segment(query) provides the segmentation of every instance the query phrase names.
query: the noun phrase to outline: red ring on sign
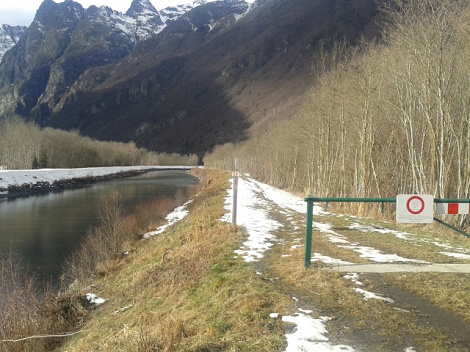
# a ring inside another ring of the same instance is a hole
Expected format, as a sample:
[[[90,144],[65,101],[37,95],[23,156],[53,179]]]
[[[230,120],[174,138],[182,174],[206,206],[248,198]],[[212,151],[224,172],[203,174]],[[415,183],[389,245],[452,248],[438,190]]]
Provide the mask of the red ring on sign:
[[[409,198],[406,204],[407,210],[412,214],[416,215],[421,213],[424,209],[425,205],[424,201],[421,197],[417,196],[413,196]],[[410,202],[415,199],[420,201],[421,205],[421,207],[419,210],[415,211],[413,211],[410,207]]]

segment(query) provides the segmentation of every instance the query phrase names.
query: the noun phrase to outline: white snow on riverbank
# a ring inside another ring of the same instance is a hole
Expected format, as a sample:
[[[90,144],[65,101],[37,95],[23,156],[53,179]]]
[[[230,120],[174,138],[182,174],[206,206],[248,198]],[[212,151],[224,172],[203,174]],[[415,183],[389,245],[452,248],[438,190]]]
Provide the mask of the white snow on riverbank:
[[[170,213],[166,216],[166,223],[158,228],[157,230],[149,232],[145,234],[144,233],[143,239],[148,239],[161,233],[165,231],[166,229],[174,224],[179,221],[183,219],[187,216],[189,212],[187,209],[187,205],[191,203],[193,201],[191,200],[180,206],[176,208]]]
[[[78,168],[68,169],[46,169],[24,170],[0,170],[0,189],[5,189],[11,186],[20,186],[24,184],[35,184],[39,182],[45,182],[52,183],[58,181],[66,180],[76,178],[82,178],[102,176],[131,171],[148,170],[181,169],[189,169],[189,167],[183,166],[129,166],[117,166],[115,167]]]

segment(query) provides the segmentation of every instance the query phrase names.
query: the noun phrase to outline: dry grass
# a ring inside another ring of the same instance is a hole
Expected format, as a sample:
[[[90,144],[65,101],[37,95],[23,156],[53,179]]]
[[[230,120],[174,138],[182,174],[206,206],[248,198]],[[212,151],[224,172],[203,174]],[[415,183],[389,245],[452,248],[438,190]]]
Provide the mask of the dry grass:
[[[397,285],[426,299],[431,302],[437,307],[451,312],[458,316],[469,325],[470,323],[470,282],[467,274],[432,273],[416,273],[414,274],[389,275],[389,280]]]
[[[131,214],[126,214],[123,208],[120,194],[114,193],[103,199],[99,215],[100,225],[90,230],[77,250],[67,259],[62,277],[62,285],[65,290],[89,284],[98,278],[104,277],[117,268],[125,252],[132,248],[136,242],[140,241],[143,234],[158,227],[164,220],[166,215],[173,209],[182,204],[187,196],[179,192],[175,197],[158,200],[153,200],[137,205]],[[198,188],[193,188],[187,193],[195,192]]]
[[[449,251],[442,245],[447,245],[454,248],[470,249],[470,241],[466,238],[437,224],[422,226],[424,225],[403,225],[399,226],[394,222],[389,222],[381,220],[331,215],[320,215],[315,218],[315,221],[326,222],[332,225],[331,230],[339,233],[352,243],[358,243],[362,246],[372,247],[386,253],[393,253],[406,258],[411,258],[419,260],[437,263],[452,263],[457,260],[452,257],[444,255],[440,253]],[[315,241],[314,245],[321,248],[321,253],[329,255],[336,258],[356,263],[367,262],[362,258],[358,258],[354,259],[354,254],[336,246],[332,246],[325,237],[317,232],[314,232]],[[401,233],[406,233],[406,241],[392,233],[381,233],[378,231],[362,231],[350,229],[351,222],[364,226],[375,227],[377,230],[386,229],[394,230]],[[468,262],[470,261],[462,258],[458,262]]]
[[[421,321],[423,313],[408,310],[399,303],[393,304],[377,299],[365,300],[361,294],[353,292],[357,287],[379,294],[384,294],[384,287],[392,285],[393,281],[383,277],[370,277],[366,275],[360,275],[360,280],[365,285],[359,286],[350,281],[343,278],[344,274],[321,268],[303,269],[302,251],[297,251],[292,256],[268,263],[271,276],[279,278],[276,282],[278,289],[284,288],[287,292],[295,292],[303,309],[312,309],[314,317],[327,316],[332,317],[327,326],[329,332],[328,336],[334,344],[342,344],[354,346],[363,351],[399,351],[413,345],[417,350],[436,351],[465,351],[457,346],[450,347],[453,340],[434,325],[426,325]],[[463,287],[458,298],[458,307],[469,311],[464,299],[468,296]],[[444,302],[447,294],[445,282],[437,283],[436,291],[440,291],[441,297]],[[416,282],[413,286],[417,287],[421,285],[423,292],[429,289],[433,277],[427,285],[422,285],[424,281]],[[448,305],[457,303],[454,301],[447,301]],[[271,257],[276,258],[276,254]]]
[[[49,337],[49,335],[60,335],[65,332],[80,326],[86,314],[84,306],[84,300],[74,294],[61,294],[57,295],[48,289],[40,290],[34,277],[29,276],[18,258],[11,255],[0,263],[0,350],[4,352],[39,352],[52,351],[63,342],[63,338]]]
[[[103,297],[108,299],[107,303],[95,311],[86,326],[90,331],[71,339],[63,351],[222,351],[280,351],[284,346],[284,327],[281,321],[269,318],[269,313],[280,310],[286,304],[286,298],[272,291],[269,285],[254,274],[251,268],[240,259],[234,258],[234,250],[240,246],[244,234],[229,224],[223,223],[219,220],[224,212],[223,203],[227,187],[226,174],[213,171],[198,171],[204,173],[202,182],[205,187],[193,198],[190,213],[184,220],[152,239],[136,244],[130,255],[123,259],[118,270],[112,271],[105,277],[95,282],[95,290]]]
[[[35,278],[26,275],[19,260],[12,255],[0,264],[0,350],[8,352],[12,351],[51,351],[59,348],[66,339],[63,334],[72,331],[81,330],[89,316],[90,307],[85,298],[85,293],[94,290],[95,282],[103,281],[125,267],[130,260],[122,253],[140,246],[142,235],[149,229],[160,225],[171,210],[182,203],[188,195],[178,194],[174,199],[167,199],[160,202],[151,202],[137,207],[133,213],[125,215],[119,194],[115,193],[103,200],[99,216],[101,223],[98,227],[91,229],[79,249],[69,259],[62,277],[63,290],[57,294],[45,288],[40,290]],[[148,347],[139,350],[152,350],[145,334],[146,328],[142,323],[139,345]],[[167,282],[180,280],[182,274],[176,265],[174,270],[165,275]],[[185,258],[177,257],[174,264],[184,268]],[[196,192],[208,182],[201,182],[201,186],[192,187],[187,193]],[[163,275],[156,271],[153,275],[148,276],[146,280],[153,280]],[[186,277],[192,276],[191,268],[187,264]],[[128,302],[122,312],[135,305],[131,302]],[[143,291],[137,286],[134,291],[137,295]],[[199,249],[198,256],[205,251]]]

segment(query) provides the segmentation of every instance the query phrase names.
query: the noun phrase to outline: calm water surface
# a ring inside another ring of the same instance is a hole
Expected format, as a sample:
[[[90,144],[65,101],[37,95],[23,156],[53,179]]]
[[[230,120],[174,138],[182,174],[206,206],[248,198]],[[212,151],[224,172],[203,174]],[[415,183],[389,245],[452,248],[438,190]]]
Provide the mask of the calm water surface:
[[[77,247],[89,228],[98,224],[97,214],[103,197],[117,190],[122,195],[124,206],[129,208],[138,203],[151,199],[173,196],[179,191],[197,183],[198,179],[183,171],[154,171],[139,176],[109,181],[73,190],[69,190],[59,193],[0,201],[0,257],[4,258],[10,250],[16,254],[20,254],[25,264],[42,279],[47,278],[56,283],[61,272],[62,264],[67,256]]]

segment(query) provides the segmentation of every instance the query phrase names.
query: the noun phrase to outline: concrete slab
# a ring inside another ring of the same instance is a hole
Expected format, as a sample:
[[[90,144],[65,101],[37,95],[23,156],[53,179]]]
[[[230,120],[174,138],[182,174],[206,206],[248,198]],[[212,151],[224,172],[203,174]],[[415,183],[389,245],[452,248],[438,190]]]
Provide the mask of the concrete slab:
[[[428,264],[417,264],[395,263],[389,263],[385,264],[346,264],[342,265],[340,264],[333,266],[329,266],[328,269],[343,272],[370,273],[393,273],[406,272],[410,273],[417,272],[430,272],[453,273],[470,273],[470,264],[436,264],[432,263]]]

